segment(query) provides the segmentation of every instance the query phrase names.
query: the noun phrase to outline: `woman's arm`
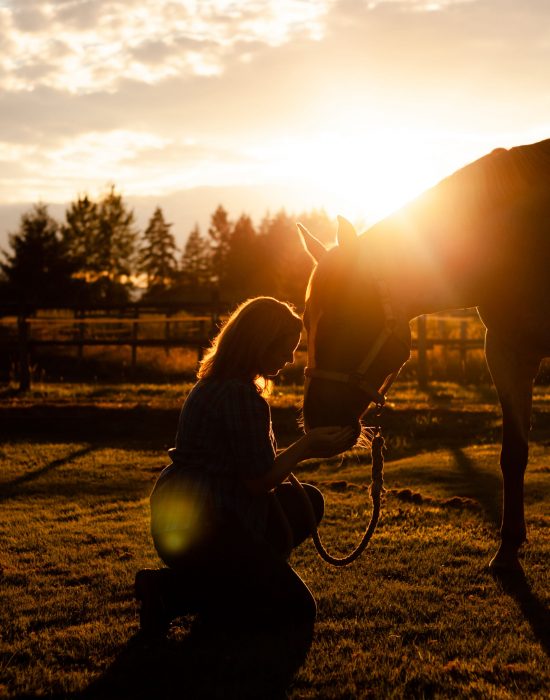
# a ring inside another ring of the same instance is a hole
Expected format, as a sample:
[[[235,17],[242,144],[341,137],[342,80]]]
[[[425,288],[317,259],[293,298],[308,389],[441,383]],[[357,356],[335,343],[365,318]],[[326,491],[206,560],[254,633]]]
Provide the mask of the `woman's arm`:
[[[245,485],[253,494],[268,491],[284,481],[300,462],[309,458],[333,456],[342,452],[350,447],[355,435],[354,429],[350,427],[322,427],[312,429],[287,448],[279,453],[274,460],[272,468],[265,474],[257,478],[244,480]]]

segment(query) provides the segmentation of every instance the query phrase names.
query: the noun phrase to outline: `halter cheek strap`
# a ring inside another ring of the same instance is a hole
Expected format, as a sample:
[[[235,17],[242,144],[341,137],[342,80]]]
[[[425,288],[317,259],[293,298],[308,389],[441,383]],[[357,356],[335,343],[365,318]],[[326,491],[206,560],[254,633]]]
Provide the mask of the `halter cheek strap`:
[[[315,367],[306,367],[304,373],[306,377],[324,379],[349,384],[358,388],[366,394],[368,398],[381,409],[385,403],[385,397],[366,380],[367,372],[387,340],[394,334],[396,320],[391,303],[389,291],[386,282],[378,278],[374,280],[377,287],[385,318],[385,323],[383,328],[376,338],[365,357],[355,372],[348,373],[330,370],[319,369]],[[387,391],[398,374],[399,370],[390,375],[384,387]]]
[[[370,400],[374,402],[378,406],[383,406],[385,402],[385,396],[371,386],[363,377],[356,373],[346,373],[319,369],[310,367],[306,367],[303,374],[308,378],[315,378],[328,380],[348,384],[358,388],[367,395]]]

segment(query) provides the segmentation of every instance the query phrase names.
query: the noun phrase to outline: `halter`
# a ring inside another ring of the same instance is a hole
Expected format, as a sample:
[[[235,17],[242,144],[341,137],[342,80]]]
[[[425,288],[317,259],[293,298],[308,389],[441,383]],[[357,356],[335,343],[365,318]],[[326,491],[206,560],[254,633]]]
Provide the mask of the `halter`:
[[[376,406],[375,416],[379,418],[385,403],[385,396],[378,390],[373,388],[367,378],[367,372],[388,339],[394,334],[397,320],[393,310],[387,284],[381,278],[375,278],[374,282],[378,291],[384,314],[384,326],[355,372],[350,373],[306,367],[304,371],[306,377],[324,379],[348,384],[359,388]],[[328,553],[323,544],[318,533],[314,512],[306,492],[293,474],[289,476],[291,483],[301,491],[306,510],[309,514],[315,546],[320,556],[327,562],[335,566],[342,567],[355,561],[367,546],[376,528],[379,517],[381,492],[383,488],[384,440],[381,433],[381,429],[378,424],[374,429],[374,437],[371,443],[372,463],[372,473],[371,494],[373,509],[370,521],[358,546],[349,554],[343,557],[335,557]],[[388,390],[399,373],[399,369],[389,375],[381,388]]]
[[[395,333],[396,319],[391,302],[389,290],[385,281],[375,277],[374,282],[378,291],[384,315],[384,325],[368,352],[356,371],[350,373],[329,370],[325,370],[307,366],[304,371],[305,377],[324,379],[344,383],[359,388],[375,404],[378,411],[382,409],[385,403],[385,395],[373,387],[367,379],[367,371],[371,366],[386,342]],[[389,379],[382,385],[387,391],[395,380],[399,372],[398,370],[389,375]]]

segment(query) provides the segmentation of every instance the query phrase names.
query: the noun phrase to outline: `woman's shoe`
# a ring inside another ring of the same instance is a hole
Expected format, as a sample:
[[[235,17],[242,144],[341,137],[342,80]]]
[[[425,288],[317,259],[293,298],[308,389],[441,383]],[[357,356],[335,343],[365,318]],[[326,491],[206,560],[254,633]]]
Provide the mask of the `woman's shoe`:
[[[141,603],[140,610],[140,636],[151,641],[161,641],[165,639],[168,633],[171,621],[163,595],[163,590],[166,577],[165,570],[161,569],[144,569],[137,572],[135,579],[135,597]]]

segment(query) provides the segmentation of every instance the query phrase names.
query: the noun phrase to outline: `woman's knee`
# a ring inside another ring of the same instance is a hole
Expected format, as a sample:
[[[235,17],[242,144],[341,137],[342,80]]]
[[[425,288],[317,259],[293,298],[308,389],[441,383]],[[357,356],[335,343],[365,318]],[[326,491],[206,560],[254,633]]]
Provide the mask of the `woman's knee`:
[[[303,486],[309,498],[316,520],[318,525],[323,518],[325,506],[323,494],[319,489],[312,485],[307,483],[302,485]]]
[[[287,616],[296,621],[312,623],[316,620],[317,606],[314,596],[308,586],[293,568],[287,562],[279,580],[275,574],[270,582],[271,594],[264,599],[269,601],[269,608],[279,617]],[[276,586],[272,587],[275,580]]]
[[[315,598],[307,585],[303,582],[304,589],[301,593],[301,598],[298,617],[305,621],[314,622],[317,614],[317,606]]]

